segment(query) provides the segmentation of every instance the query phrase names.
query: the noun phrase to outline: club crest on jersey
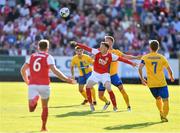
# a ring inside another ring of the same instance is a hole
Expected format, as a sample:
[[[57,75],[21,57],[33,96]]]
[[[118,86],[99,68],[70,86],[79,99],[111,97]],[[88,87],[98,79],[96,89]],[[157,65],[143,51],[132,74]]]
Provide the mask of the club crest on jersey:
[[[106,57],[105,60],[101,59],[101,58],[98,60],[99,64],[104,65],[106,65],[108,61],[108,57]]]

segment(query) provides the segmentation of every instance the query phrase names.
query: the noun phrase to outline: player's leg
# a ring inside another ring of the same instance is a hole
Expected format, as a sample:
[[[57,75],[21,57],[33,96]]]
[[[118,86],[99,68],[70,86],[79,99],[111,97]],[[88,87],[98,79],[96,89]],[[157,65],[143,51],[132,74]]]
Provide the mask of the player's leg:
[[[87,98],[89,103],[92,104],[92,97],[91,90],[96,83],[96,82],[90,79],[87,81],[86,90]]]
[[[163,121],[163,119],[165,116],[164,117],[163,107],[163,103],[162,98],[159,91],[159,88],[150,88],[150,90],[153,96],[155,97],[156,101],[156,105],[160,113],[161,120]]]
[[[88,78],[86,86],[86,92],[88,101],[90,105],[90,108],[92,112],[95,110],[94,106],[92,102],[92,99],[91,90],[95,84],[99,81],[97,77],[96,73],[92,73],[92,75]]]
[[[98,95],[100,100],[106,103],[108,103],[109,102],[105,96],[104,97],[105,88],[102,83],[99,83],[98,90]]]
[[[84,105],[88,102],[86,92],[84,89],[84,84],[79,84],[79,90],[80,94],[84,97],[84,101],[80,104]]]
[[[101,99],[104,103],[105,101],[105,105],[104,105],[102,110],[106,110],[109,106],[110,105],[110,101],[108,101],[104,95],[105,90],[103,91],[98,91],[99,93],[99,99]]]
[[[116,111],[117,111],[117,106],[116,99],[114,93],[111,88],[111,82],[110,81],[106,81],[104,84],[104,85],[107,90],[110,97],[111,101],[113,105],[113,110]]]
[[[30,112],[34,112],[34,111],[36,108],[39,97],[39,94],[37,90],[37,86],[35,85],[29,85],[28,88],[28,97],[29,101],[28,99],[29,106],[29,110]]]
[[[111,77],[111,82],[114,86],[118,87],[119,91],[120,91],[127,106],[127,109],[130,110],[131,110],[131,109],[129,101],[129,97],[124,88],[123,84],[121,80],[117,74],[113,75]]]
[[[85,89],[84,91],[84,86],[86,83],[86,77],[84,76],[80,76],[78,79],[79,86],[79,90],[80,94],[84,97],[84,100],[81,104],[83,105],[87,103],[87,97]]]
[[[92,97],[93,101],[93,104],[96,105],[97,104],[96,99],[96,95],[94,86],[91,90]]]
[[[156,99],[156,105],[160,113],[160,115],[164,117],[163,106],[163,102],[161,97],[159,95]]]
[[[167,99],[163,99],[164,106],[163,107],[164,116],[167,117],[167,116],[169,112],[169,100]]]
[[[93,102],[93,104],[96,105],[97,104],[96,99],[96,95],[94,87],[90,89],[92,90],[91,91]],[[90,76],[91,76],[92,72],[90,72],[84,76],[86,77],[85,81],[85,83]]]
[[[42,85],[38,90],[41,97],[42,107],[42,111],[41,116],[42,124],[41,131],[46,131],[47,130],[46,125],[48,117],[48,104],[50,93],[50,87],[47,85]]]
[[[127,106],[127,109],[130,110],[131,110],[131,107],[129,101],[129,97],[124,88],[123,85],[119,85],[118,88],[122,95],[125,102]]]
[[[167,86],[164,87],[163,86],[160,90],[160,92],[163,102],[163,106],[164,118],[165,116],[164,122],[168,122],[168,119],[166,118],[169,112],[169,102],[168,97],[169,99],[169,94]]]
[[[41,99],[42,105],[42,111],[41,116],[42,124],[41,131],[47,131],[46,125],[48,117],[48,100],[50,99]]]

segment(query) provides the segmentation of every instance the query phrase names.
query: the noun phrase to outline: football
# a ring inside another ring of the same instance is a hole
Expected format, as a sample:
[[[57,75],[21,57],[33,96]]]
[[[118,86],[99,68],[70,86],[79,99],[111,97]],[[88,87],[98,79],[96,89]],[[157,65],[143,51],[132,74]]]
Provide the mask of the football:
[[[70,12],[69,8],[65,7],[64,7],[60,9],[60,16],[64,18],[68,17],[70,13]]]

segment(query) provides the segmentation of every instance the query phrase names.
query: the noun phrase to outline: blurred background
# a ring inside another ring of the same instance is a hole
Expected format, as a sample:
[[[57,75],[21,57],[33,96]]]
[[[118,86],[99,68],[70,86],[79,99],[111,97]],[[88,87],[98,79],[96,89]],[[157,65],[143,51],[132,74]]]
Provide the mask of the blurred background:
[[[118,49],[127,54],[138,55],[148,53],[148,41],[151,39],[156,39],[160,42],[161,46],[160,52],[169,60],[175,74],[176,84],[180,83],[179,79],[180,75],[180,1],[178,0],[0,0],[0,81],[9,80],[21,80],[19,72],[20,68],[28,56],[37,50],[37,42],[41,39],[48,39],[50,42],[50,53],[55,57],[56,65],[69,76],[70,72],[70,63],[71,59],[74,54],[74,48],[69,45],[69,40],[74,40],[85,43],[91,47],[95,48],[99,47],[99,42],[103,40],[105,35],[110,35],[114,36],[115,40],[114,48]],[[134,70],[126,66],[120,64],[119,72],[122,78],[131,80],[138,77],[137,70]],[[63,7],[68,7],[71,13],[68,18],[64,19],[59,16],[59,10]]]

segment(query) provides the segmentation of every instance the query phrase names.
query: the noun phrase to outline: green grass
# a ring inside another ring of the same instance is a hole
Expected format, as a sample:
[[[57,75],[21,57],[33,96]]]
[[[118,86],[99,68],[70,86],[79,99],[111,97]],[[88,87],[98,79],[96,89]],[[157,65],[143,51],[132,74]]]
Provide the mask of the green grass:
[[[72,85],[60,83],[51,83],[51,95],[49,105],[49,116],[47,125],[49,132],[180,132],[180,126],[179,128],[180,118],[180,90],[179,86],[169,86],[170,98],[170,111],[168,116],[169,122],[167,123],[160,123],[159,113],[156,108],[154,99],[151,95],[147,87],[140,85],[124,85],[128,94],[130,98],[130,102],[132,106],[132,112],[126,112],[126,106],[119,91],[113,86],[114,93],[115,91],[119,112],[112,112],[112,106],[109,107],[107,111],[103,112],[101,110],[104,104],[101,101],[97,100],[98,104],[94,113],[91,113],[88,105],[82,106],[80,104],[83,100],[79,93],[76,85]],[[0,132],[39,132],[41,125],[41,104],[39,100],[38,107],[34,113],[28,113],[27,91],[27,87],[24,83],[16,82],[12,83],[8,82],[0,82]]]

